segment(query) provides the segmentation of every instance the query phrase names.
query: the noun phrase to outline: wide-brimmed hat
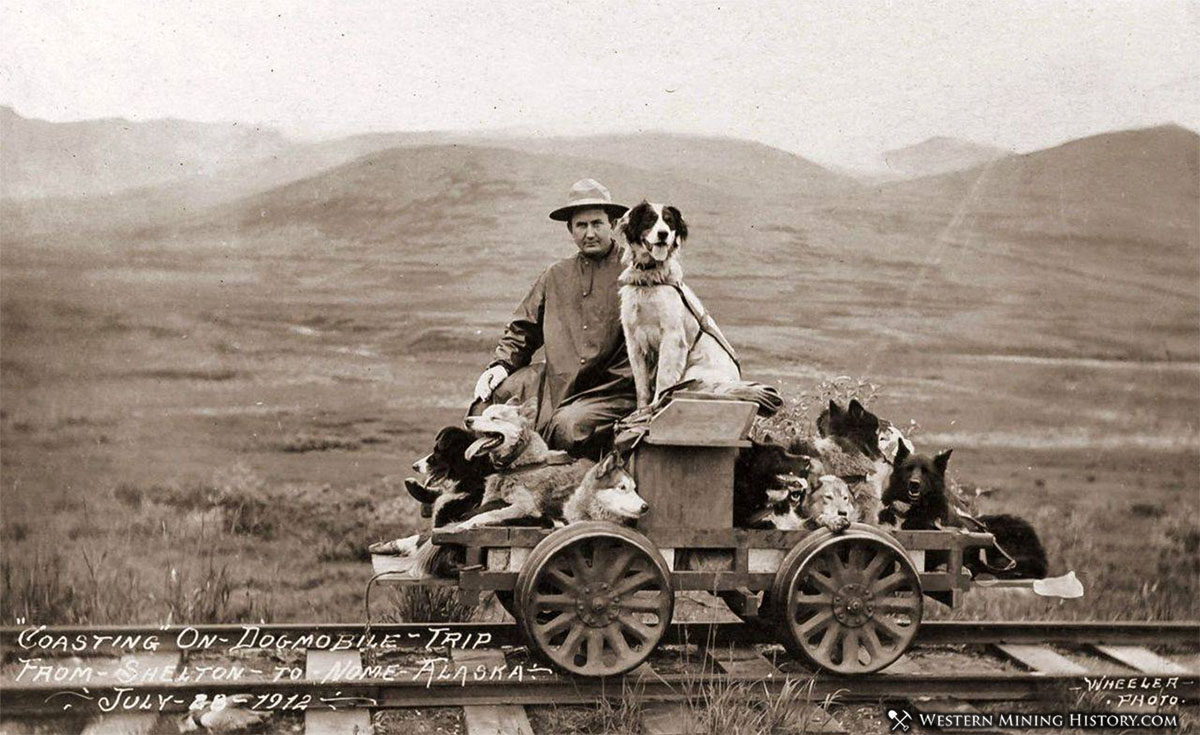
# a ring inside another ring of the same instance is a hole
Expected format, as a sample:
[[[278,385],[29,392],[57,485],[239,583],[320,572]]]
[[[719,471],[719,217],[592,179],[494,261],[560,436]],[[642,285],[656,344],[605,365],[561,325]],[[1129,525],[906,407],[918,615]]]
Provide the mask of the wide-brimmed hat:
[[[629,207],[613,202],[609,190],[603,185],[593,179],[587,178],[578,181],[572,186],[568,194],[568,204],[552,211],[549,216],[553,220],[567,222],[577,210],[591,208],[601,208],[608,212],[612,217],[618,217],[628,211]]]

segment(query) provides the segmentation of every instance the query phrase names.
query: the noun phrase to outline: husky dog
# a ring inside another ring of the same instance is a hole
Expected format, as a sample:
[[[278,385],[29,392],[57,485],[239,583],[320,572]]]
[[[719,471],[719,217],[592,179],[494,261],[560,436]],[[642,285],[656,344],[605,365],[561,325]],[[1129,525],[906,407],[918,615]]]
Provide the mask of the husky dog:
[[[802,508],[802,514],[810,528],[820,526],[835,532],[845,530],[850,524],[859,520],[860,515],[852,499],[850,489],[845,481],[835,475],[825,475],[820,477],[805,499]]]
[[[637,492],[634,479],[624,466],[618,453],[613,452],[606,455],[586,473],[578,486],[564,504],[562,510],[563,520],[568,524],[581,521],[600,520],[632,525],[649,509],[649,505]]]
[[[554,518],[561,517],[563,507],[594,464],[591,460],[573,458],[565,452],[550,449],[535,429],[536,405],[533,400],[524,405],[514,402],[489,406],[479,415],[466,418],[466,427],[477,437],[464,454],[469,461],[484,456],[497,471],[487,477],[479,513],[458,524],[457,528],[461,530],[487,525],[511,525],[517,522],[549,523]]]

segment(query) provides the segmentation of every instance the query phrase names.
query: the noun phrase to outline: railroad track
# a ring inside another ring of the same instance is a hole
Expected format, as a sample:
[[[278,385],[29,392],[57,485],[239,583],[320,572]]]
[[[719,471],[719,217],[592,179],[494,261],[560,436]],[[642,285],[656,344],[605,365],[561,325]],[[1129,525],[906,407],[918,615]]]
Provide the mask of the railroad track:
[[[849,678],[814,673],[771,644],[773,633],[753,623],[681,623],[673,625],[663,644],[645,665],[622,678],[597,681],[559,675],[529,658],[515,625],[471,623],[375,625],[239,625],[0,628],[0,711],[6,719],[66,717],[84,721],[82,732],[153,732],[160,718],[206,706],[224,695],[245,694],[254,708],[303,718],[307,733],[373,733],[372,712],[419,707],[460,707],[467,735],[505,732],[532,733],[524,707],[532,705],[574,705],[633,695],[646,704],[643,725],[648,732],[679,732],[687,723],[679,702],[694,701],[715,686],[744,686],[756,696],[772,696],[804,683],[805,696],[815,704],[833,696],[843,707],[854,702],[909,702],[915,710],[946,707],[962,712],[991,702],[1062,701],[1100,681],[1135,682],[1142,709],[1172,702],[1190,708],[1200,699],[1196,662],[1200,660],[1200,621],[1175,623],[1072,623],[925,622],[912,651],[879,674]],[[824,712],[821,728],[837,733],[836,711]]]

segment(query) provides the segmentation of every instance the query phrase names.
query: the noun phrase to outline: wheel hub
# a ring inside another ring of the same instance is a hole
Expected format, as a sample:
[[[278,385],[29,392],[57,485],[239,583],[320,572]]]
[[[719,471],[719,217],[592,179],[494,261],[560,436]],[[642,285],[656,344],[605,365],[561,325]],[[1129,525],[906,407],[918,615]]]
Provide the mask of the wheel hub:
[[[836,592],[833,598],[833,612],[836,619],[845,626],[852,627],[860,627],[873,617],[873,608],[874,596],[868,588],[862,585],[851,583],[843,586]]]
[[[583,586],[576,601],[576,612],[580,620],[590,627],[605,627],[617,618],[619,597],[615,594],[611,585],[607,583],[598,584]]]

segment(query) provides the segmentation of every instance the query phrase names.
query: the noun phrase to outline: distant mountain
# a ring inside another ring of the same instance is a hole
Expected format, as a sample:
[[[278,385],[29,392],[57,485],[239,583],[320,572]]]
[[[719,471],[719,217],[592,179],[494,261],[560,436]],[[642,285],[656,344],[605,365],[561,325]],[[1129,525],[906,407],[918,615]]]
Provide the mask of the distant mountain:
[[[902,178],[914,178],[967,169],[1012,155],[1012,151],[951,137],[934,137],[916,144],[886,151],[882,154],[889,173]]]
[[[667,175],[678,180],[729,189],[752,197],[767,197],[783,201],[795,197],[819,198],[834,193],[853,189],[857,186],[851,177],[830,170],[800,156],[756,142],[732,138],[650,132],[646,133],[569,137],[496,137],[485,140],[488,145],[508,147],[530,152],[597,159]],[[656,192],[631,192],[636,197],[663,198],[663,194]]]
[[[1023,155],[1011,156],[963,171],[884,186],[880,192],[910,201],[935,202],[954,217],[954,226],[967,230],[998,231],[1021,236],[1147,241],[1200,245],[1200,135],[1177,125],[1165,126],[1096,135]]]
[[[715,192],[700,184],[683,181],[671,174],[578,157],[533,153],[503,148],[452,144],[399,147],[378,151],[304,179],[210,210],[188,225],[236,232],[243,236],[256,236],[278,230],[303,230],[330,241],[379,242],[410,241],[424,237],[446,237],[450,231],[471,233],[471,238],[484,237],[500,222],[506,222],[504,230],[493,234],[498,242],[513,243],[515,255],[524,250],[523,233],[533,234],[545,230],[544,214],[560,204],[570,183],[585,176],[594,176],[618,191],[672,191],[694,203],[717,201]]]
[[[137,122],[114,118],[61,123],[25,118],[9,107],[0,107],[0,196],[7,198],[28,198],[58,196],[101,195],[196,175],[209,175],[215,171],[265,158],[286,148],[289,142],[275,130],[236,124],[199,123],[172,119]]]

